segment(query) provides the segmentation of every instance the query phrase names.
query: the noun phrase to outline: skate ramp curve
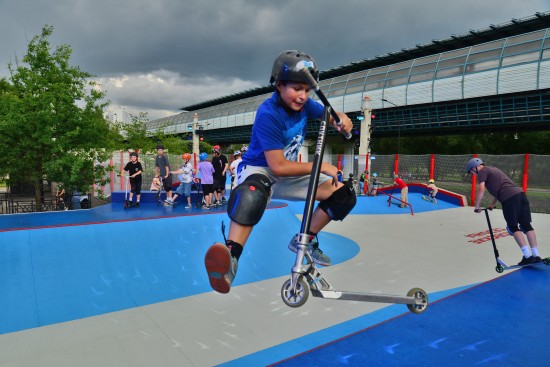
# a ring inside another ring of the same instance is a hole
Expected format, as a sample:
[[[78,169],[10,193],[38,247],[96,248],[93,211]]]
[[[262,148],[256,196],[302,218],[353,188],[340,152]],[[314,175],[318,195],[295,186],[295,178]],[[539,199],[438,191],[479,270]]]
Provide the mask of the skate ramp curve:
[[[2,299],[0,306],[0,334],[53,324],[195,295],[211,291],[203,263],[205,251],[213,242],[222,241],[221,223],[229,224],[229,219],[223,210],[206,215],[186,215],[145,219],[147,211],[163,211],[162,207],[141,205],[139,220],[127,219],[128,213],[120,211],[119,221],[111,209],[108,221],[103,221],[94,210],[85,211],[99,224],[89,224],[83,217],[81,222],[64,225],[58,221],[53,225],[0,232],[0,292]],[[287,250],[288,241],[300,230],[300,222],[285,204],[265,212],[264,216],[253,232],[243,253],[234,286],[256,282],[289,274],[295,258],[294,254]],[[334,253],[333,262],[338,263],[348,260],[358,253],[359,247],[355,242],[339,235],[327,233],[319,236],[319,240],[325,251]],[[339,251],[329,251],[337,245]]]

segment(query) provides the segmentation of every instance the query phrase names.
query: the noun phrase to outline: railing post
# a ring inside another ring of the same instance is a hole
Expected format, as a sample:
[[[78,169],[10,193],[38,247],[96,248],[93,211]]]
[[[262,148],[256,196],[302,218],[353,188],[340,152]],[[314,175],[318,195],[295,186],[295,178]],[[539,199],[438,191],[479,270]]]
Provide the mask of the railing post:
[[[122,151],[120,151],[120,173],[124,168],[124,152]],[[121,191],[124,191],[125,189],[125,179],[124,181],[121,177],[120,182],[120,187]],[[130,174],[130,173],[131,172],[127,173]]]
[[[434,179],[435,175],[435,155],[433,154],[431,154],[430,161],[430,168],[429,177],[430,179]]]
[[[113,170],[111,170],[110,173],[110,187],[111,195],[114,191],[114,186],[115,174]],[[114,166],[112,154],[111,155],[109,163],[110,167],[113,167],[114,169]]]
[[[472,176],[471,183],[471,192],[470,205],[473,206],[475,205],[476,189],[477,180],[477,176],[473,174],[470,175]],[[474,158],[477,158],[477,154],[474,154]]]
[[[529,153],[526,153],[524,157],[524,166],[523,175],[522,188],[524,192],[527,192],[528,184],[528,178],[529,158]]]
[[[394,168],[394,174],[399,175],[399,154],[397,154],[395,155]]]

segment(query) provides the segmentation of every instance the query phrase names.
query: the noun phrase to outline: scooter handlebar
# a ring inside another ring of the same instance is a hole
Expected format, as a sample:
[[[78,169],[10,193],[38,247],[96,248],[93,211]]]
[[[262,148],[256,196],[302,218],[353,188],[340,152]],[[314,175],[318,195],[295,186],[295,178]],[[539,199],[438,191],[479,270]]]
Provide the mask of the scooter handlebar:
[[[317,82],[309,70],[305,65],[301,65],[300,71],[304,74],[310,86],[315,92],[324,105],[329,108],[330,113],[335,122],[337,126],[341,126],[341,122],[340,118],[336,112],[332,107],[328,101],[324,94],[321,90]],[[352,135],[350,132],[345,132],[341,132],[347,140],[351,139]]]

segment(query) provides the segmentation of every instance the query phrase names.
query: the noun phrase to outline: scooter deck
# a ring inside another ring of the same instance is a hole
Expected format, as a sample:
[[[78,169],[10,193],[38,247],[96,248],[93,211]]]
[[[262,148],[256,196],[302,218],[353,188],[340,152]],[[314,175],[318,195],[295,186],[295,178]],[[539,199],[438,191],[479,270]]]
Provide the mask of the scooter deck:
[[[535,266],[546,265],[546,266],[550,265],[550,258],[544,258],[543,257],[542,262],[523,265],[509,265],[507,264],[499,258],[497,260],[498,264],[496,267],[496,272],[501,273],[505,270],[519,269],[520,268]]]
[[[431,202],[435,204],[437,204],[437,202],[434,202],[432,198],[431,200],[430,198],[423,195],[422,198],[424,200]]]

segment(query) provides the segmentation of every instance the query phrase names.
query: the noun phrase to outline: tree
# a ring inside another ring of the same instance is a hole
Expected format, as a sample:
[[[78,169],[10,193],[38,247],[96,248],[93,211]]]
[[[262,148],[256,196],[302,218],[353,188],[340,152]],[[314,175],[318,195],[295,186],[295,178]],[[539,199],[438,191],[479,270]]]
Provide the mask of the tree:
[[[120,126],[120,130],[124,136],[125,143],[124,144],[125,148],[140,152],[144,152],[153,151],[155,147],[155,142],[147,135],[147,127],[148,117],[146,112],[140,112],[138,116],[131,115],[131,122]]]
[[[108,103],[101,102],[105,94],[92,79],[94,76],[69,64],[72,51],[71,47],[67,45],[58,46],[55,50],[51,49],[48,39],[53,34],[53,27],[45,25],[40,35],[33,37],[22,60],[9,64],[10,82],[9,88],[1,87],[0,118],[0,134],[2,141],[0,148],[0,167],[9,174],[11,180],[22,180],[34,183],[36,204],[40,211],[42,200],[43,180],[59,182],[68,194],[75,190],[88,193],[94,183],[104,184],[108,166],[103,165],[120,137],[115,128],[111,127],[103,117],[103,109]]]

